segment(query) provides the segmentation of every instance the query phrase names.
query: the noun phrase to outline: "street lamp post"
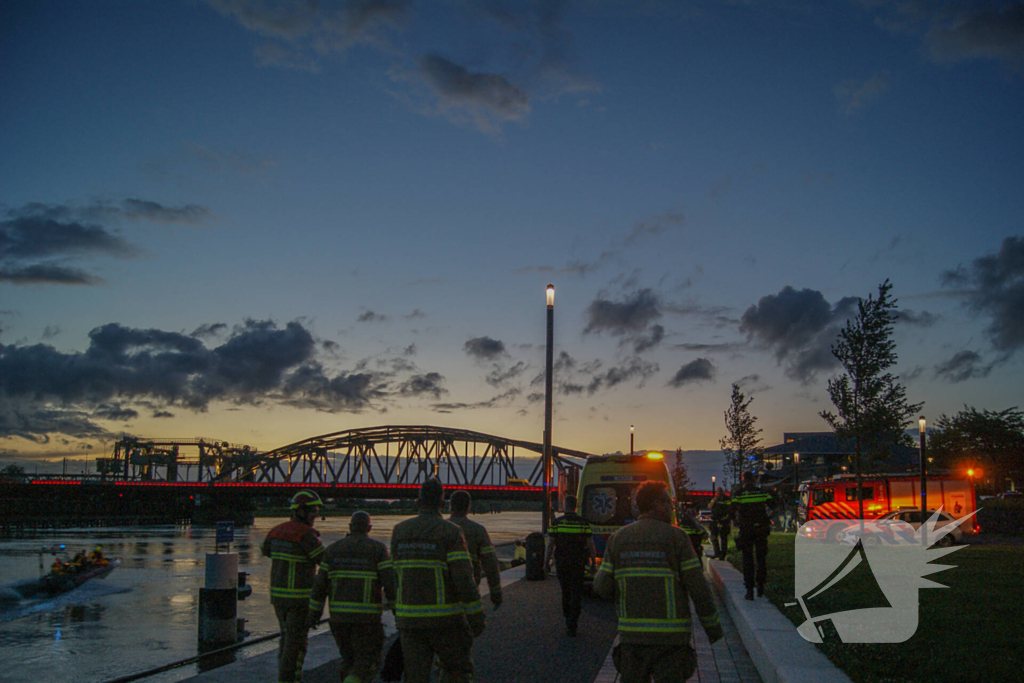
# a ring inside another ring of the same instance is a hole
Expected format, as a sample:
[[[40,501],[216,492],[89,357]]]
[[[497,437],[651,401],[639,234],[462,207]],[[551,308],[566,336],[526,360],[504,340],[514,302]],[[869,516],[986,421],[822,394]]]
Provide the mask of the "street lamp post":
[[[634,427],[632,424],[630,427],[630,455],[632,456],[634,453]]]
[[[544,449],[544,477],[543,481],[544,499],[543,508],[542,531],[546,533],[548,529],[551,516],[551,506],[550,493],[552,469],[551,442],[552,416],[553,382],[553,334],[554,284],[549,284],[546,289],[547,322],[546,329],[546,367],[545,390],[545,423],[543,439]]]
[[[926,418],[922,415],[919,419],[920,455],[921,515],[922,544],[926,547],[928,546],[927,538],[928,532],[926,523],[927,519],[927,468],[926,445]]]
[[[716,491],[716,477],[714,474],[712,477],[712,485],[711,490],[712,496],[714,496]]]

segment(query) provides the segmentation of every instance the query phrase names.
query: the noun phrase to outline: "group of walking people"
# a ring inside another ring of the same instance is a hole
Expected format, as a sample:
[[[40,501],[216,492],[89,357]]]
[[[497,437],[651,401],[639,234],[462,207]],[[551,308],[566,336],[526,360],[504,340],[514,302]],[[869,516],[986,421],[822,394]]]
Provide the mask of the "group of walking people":
[[[473,680],[472,643],[485,629],[485,616],[478,585],[485,576],[494,611],[502,605],[500,567],[485,527],[468,519],[471,502],[468,492],[457,491],[451,495],[451,517],[443,519],[444,487],[435,477],[421,485],[418,500],[419,514],[394,526],[390,547],[370,537],[371,519],[365,511],[352,514],[348,535],[324,548],[313,525],[323,501],[313,491],[298,492],[291,500],[292,519],[273,528],[260,548],[272,560],[270,595],[281,630],[278,663],[278,683],[297,683],[300,679],[309,630],[319,624],[326,603],[331,631],[340,651],[342,683],[370,683],[380,667],[385,639],[381,617],[384,610],[393,610],[402,652],[402,679],[408,683],[428,683],[435,665],[441,670],[440,681],[467,683]],[[696,669],[689,604],[692,600],[703,629],[712,643],[723,637],[720,621],[700,560],[686,531],[672,524],[673,500],[666,483],[647,481],[636,490],[637,521],[616,531],[608,540],[593,585],[596,593],[617,603],[619,640],[612,657],[624,683],[683,683]],[[552,523],[544,563],[547,568],[554,561],[561,590],[567,637],[578,633],[586,568],[596,564],[596,549],[590,525],[576,513],[576,499],[566,495],[566,514]],[[761,548],[759,521],[751,527],[755,515],[737,512],[755,503],[746,487],[730,503],[741,530],[737,545],[752,543],[751,550]],[[754,586],[764,592],[763,552],[759,554],[757,576],[748,582],[748,599]]]

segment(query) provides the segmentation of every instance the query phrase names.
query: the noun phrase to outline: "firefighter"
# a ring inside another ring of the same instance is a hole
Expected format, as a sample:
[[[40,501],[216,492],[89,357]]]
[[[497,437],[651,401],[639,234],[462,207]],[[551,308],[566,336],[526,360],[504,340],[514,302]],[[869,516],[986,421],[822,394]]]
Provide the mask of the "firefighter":
[[[732,516],[740,530],[735,542],[738,549],[742,551],[744,580],[746,590],[745,599],[753,601],[755,585],[758,597],[763,596],[767,575],[767,555],[770,524],[771,496],[756,485],[753,471],[743,472],[743,486],[732,501]]]
[[[92,565],[99,565],[108,564],[103,554],[101,546],[97,545],[91,553],[87,557],[88,563]]]
[[[395,526],[392,533],[391,554],[398,581],[397,598],[394,611],[404,659],[404,682],[409,683],[429,683],[433,660],[436,654],[447,681],[454,683],[470,683],[474,670],[470,654],[473,638],[484,632],[485,619],[473,572],[473,566],[461,529],[440,516],[444,493],[440,481],[432,477],[421,486],[418,502],[419,515]]]
[[[450,498],[451,513],[449,521],[459,526],[463,533],[473,565],[475,583],[479,586],[482,576],[486,576],[490,599],[495,611],[502,605],[502,594],[500,568],[493,544],[484,526],[467,518],[471,505],[471,498],[468,492],[460,490],[453,493]]]
[[[384,609],[391,609],[396,596],[396,577],[386,544],[367,537],[372,527],[369,514],[359,510],[351,516],[348,536],[327,546],[310,595],[307,628],[314,628],[320,619],[326,598],[329,608],[329,627],[341,653],[341,683],[370,683],[380,666],[384,635],[381,616]]]
[[[718,487],[717,493],[710,506],[712,520],[710,530],[715,559],[725,559],[728,551],[728,543],[731,532],[731,500],[725,493],[723,487]]]
[[[561,590],[562,610],[566,621],[567,635],[575,638],[582,607],[582,598],[585,580],[585,572],[588,562],[592,565],[596,563],[596,550],[592,536],[592,530],[588,522],[576,514],[577,498],[568,494],[564,499],[565,515],[556,518],[548,531],[550,542],[545,553],[545,567],[549,569],[553,556]]]
[[[693,510],[686,510],[680,516],[680,521],[679,525],[690,539],[694,552],[698,559],[702,558],[703,554],[703,541],[708,538],[708,533],[695,517]]]
[[[617,600],[619,644],[613,651],[613,660],[623,683],[649,683],[652,677],[658,683],[683,683],[694,673],[697,663],[696,653],[690,644],[692,633],[689,602],[691,598],[709,641],[713,643],[723,637],[723,631],[710,589],[686,532],[672,525],[672,500],[665,482],[649,481],[638,486],[635,499],[640,516],[637,521],[616,531],[608,540],[601,567],[595,578],[594,588],[601,596]]]
[[[278,683],[297,683],[301,678],[301,670],[307,647],[307,623],[311,590],[319,561],[323,557],[324,549],[313,526],[322,502],[317,493],[303,490],[297,493],[291,499],[290,507],[292,514],[290,521],[274,526],[261,545],[261,554],[271,558],[270,597],[281,632],[278,655]]]

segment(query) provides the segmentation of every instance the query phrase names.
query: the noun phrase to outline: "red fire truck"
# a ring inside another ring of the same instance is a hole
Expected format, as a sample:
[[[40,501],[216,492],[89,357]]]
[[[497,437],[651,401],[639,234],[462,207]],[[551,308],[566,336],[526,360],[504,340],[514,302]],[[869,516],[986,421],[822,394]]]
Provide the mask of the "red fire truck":
[[[832,536],[858,518],[859,510],[855,475],[839,475],[832,479],[801,485],[798,519],[801,525],[810,520],[836,520],[835,524],[814,526],[826,529],[827,536]],[[862,482],[864,519],[874,519],[901,509],[920,509],[920,477],[906,474],[864,475]],[[956,519],[970,515],[977,509],[973,482],[966,477],[944,474],[927,477],[927,505],[930,510],[942,509]],[[962,530],[971,534],[979,530],[975,516]]]

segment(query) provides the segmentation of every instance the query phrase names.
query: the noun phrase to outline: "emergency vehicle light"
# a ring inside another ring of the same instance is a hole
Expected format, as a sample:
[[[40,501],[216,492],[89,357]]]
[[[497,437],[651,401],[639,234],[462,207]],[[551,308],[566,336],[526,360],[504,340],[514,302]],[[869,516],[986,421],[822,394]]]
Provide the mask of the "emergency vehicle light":
[[[663,458],[663,454],[655,452],[652,452],[647,454],[647,458],[654,460],[662,460]]]

